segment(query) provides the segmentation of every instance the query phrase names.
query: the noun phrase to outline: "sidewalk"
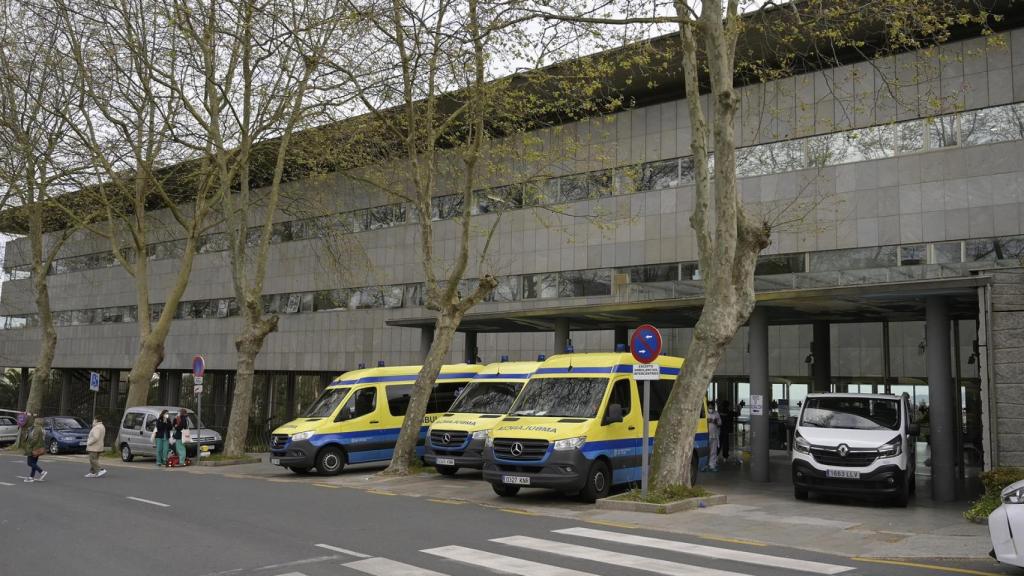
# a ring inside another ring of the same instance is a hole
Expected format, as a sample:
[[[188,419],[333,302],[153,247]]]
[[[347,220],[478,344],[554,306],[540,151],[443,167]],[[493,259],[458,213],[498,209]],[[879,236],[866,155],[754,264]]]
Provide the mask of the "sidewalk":
[[[777,481],[759,485],[745,479],[741,467],[735,463],[718,474],[701,474],[699,483],[714,492],[728,495],[728,504],[667,515],[597,510],[593,505],[582,504],[560,494],[544,490],[524,490],[517,498],[498,498],[487,483],[481,481],[479,472],[463,471],[451,478],[428,472],[411,477],[393,478],[376,475],[384,466],[349,466],[340,476],[298,476],[268,463],[264,454],[264,463],[221,467],[194,467],[180,472],[223,476],[227,478],[248,478],[283,483],[299,483],[326,488],[351,488],[387,495],[422,498],[455,505],[472,504],[494,507],[521,514],[542,515],[623,527],[639,527],[724,540],[778,545],[852,557],[893,558],[986,558],[991,547],[987,527],[966,522],[961,515],[968,503],[938,504],[929,500],[927,484],[921,483],[916,501],[905,509],[872,502],[816,497],[804,502],[795,501],[784,463],[773,463],[772,475]],[[138,466],[159,471],[148,461],[129,464],[105,459],[107,466]]]

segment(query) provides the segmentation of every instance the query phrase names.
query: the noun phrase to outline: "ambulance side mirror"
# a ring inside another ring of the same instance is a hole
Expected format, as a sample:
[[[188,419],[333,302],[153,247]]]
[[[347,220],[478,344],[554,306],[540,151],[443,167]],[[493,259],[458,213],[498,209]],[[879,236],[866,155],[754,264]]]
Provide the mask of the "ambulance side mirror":
[[[604,420],[604,425],[623,422],[623,410],[620,404],[615,403],[610,405],[609,403]]]

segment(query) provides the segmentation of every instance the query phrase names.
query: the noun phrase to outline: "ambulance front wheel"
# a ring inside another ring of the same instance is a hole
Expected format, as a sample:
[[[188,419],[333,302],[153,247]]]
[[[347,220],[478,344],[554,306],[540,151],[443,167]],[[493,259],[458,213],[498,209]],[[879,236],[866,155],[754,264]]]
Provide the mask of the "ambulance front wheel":
[[[345,457],[343,451],[336,446],[328,446],[321,449],[316,458],[316,468],[320,475],[334,475],[338,474],[343,470],[345,463]]]
[[[580,499],[584,502],[589,503],[593,503],[598,499],[604,498],[609,495],[612,483],[611,471],[607,462],[598,458],[591,465],[587,477],[586,484],[580,493]]]
[[[520,486],[503,484],[505,483],[492,483],[492,487],[495,493],[499,496],[507,498],[515,497],[520,490]]]

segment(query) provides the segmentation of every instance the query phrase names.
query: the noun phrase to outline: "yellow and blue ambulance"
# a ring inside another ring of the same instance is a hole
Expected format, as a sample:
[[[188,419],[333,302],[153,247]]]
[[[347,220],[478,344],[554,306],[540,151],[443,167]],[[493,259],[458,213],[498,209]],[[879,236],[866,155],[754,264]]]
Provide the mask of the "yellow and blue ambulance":
[[[643,388],[632,377],[633,357],[627,353],[559,354],[546,360],[537,368],[504,418],[492,430],[485,442],[483,476],[499,496],[512,497],[524,486],[554,489],[570,494],[579,494],[582,500],[590,502],[608,495],[613,485],[637,482],[641,479]],[[659,356],[660,379],[651,382],[650,415],[651,447],[662,410],[683,364],[682,358]],[[696,431],[692,475],[707,461],[708,433],[705,405]]]
[[[275,429],[271,439],[271,463],[289,469],[298,474],[307,474],[314,469],[321,475],[339,474],[347,464],[387,461],[392,457],[420,366],[397,366],[362,369],[344,374],[327,387],[304,415]],[[417,451],[421,455],[428,425],[447,410],[464,387],[482,369],[480,365],[458,364],[443,366],[430,396]]]
[[[454,475],[459,468],[481,469],[483,465],[482,452],[487,435],[509,409],[525,383],[540,364],[539,362],[510,362],[504,361],[486,366],[470,381],[446,413],[433,422],[428,430],[424,458],[426,464],[434,466],[442,475]]]

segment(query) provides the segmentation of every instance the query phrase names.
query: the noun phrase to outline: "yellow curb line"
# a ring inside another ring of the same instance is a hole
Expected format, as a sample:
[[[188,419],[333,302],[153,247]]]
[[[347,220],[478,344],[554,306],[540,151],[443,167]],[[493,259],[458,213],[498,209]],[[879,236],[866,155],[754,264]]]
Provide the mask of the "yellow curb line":
[[[540,516],[540,514],[534,512],[523,510],[508,508],[498,508],[498,510],[509,513],[527,516]]]
[[[457,505],[461,505],[466,503],[466,501],[460,500],[447,499],[427,498],[428,501],[436,503],[445,504]]]
[[[583,520],[587,523],[605,526],[628,529],[636,529],[641,527],[637,524],[627,523],[623,523],[611,521],[597,520]]]
[[[903,561],[876,559],[860,557],[852,557],[849,559],[860,562],[873,563],[934,570],[960,574],[964,574],[976,576],[1000,576],[999,574],[991,572],[987,572],[975,570],[911,562]]]
[[[337,485],[321,483],[314,483],[312,485],[318,487],[336,489],[340,487]]]
[[[757,541],[737,539],[732,538],[707,535],[700,535],[701,538],[716,541],[737,544],[764,547],[768,546],[767,544]]]
[[[397,493],[376,489],[367,489],[366,492],[378,495],[391,496],[398,496]]]

